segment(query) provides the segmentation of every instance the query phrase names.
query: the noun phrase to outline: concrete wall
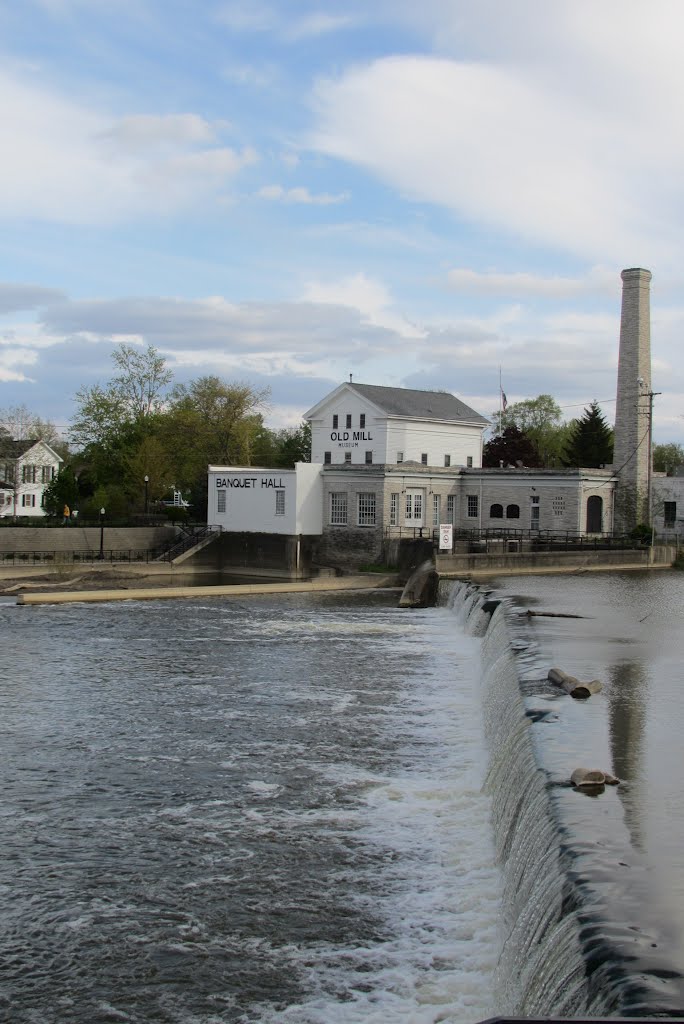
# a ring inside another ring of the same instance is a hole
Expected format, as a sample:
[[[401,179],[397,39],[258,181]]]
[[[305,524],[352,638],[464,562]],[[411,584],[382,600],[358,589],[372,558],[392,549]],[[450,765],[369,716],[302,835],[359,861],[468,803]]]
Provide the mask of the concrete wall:
[[[0,553],[28,551],[63,552],[86,552],[99,551],[100,543],[100,527],[78,527],[0,527]],[[104,550],[154,550],[162,548],[173,542],[179,533],[178,528],[171,524],[167,526],[128,528],[108,527],[105,523],[104,532]]]
[[[636,550],[611,551],[557,552],[518,553],[496,555],[489,553],[476,553],[457,555],[437,555],[436,568],[442,574],[466,574],[470,572],[485,571],[495,574],[497,570],[514,571],[532,571],[536,569],[546,571],[567,568],[590,568],[643,565],[646,569],[650,564],[667,565],[672,564],[676,556],[675,545],[664,545],[653,548],[653,562],[651,562],[651,549],[647,548]]]
[[[183,565],[184,569],[202,568],[228,572],[232,569],[254,570],[256,574],[273,570],[279,573],[306,573],[312,566],[317,538],[308,536],[301,537],[267,533],[242,532],[222,533],[211,543],[186,560]]]

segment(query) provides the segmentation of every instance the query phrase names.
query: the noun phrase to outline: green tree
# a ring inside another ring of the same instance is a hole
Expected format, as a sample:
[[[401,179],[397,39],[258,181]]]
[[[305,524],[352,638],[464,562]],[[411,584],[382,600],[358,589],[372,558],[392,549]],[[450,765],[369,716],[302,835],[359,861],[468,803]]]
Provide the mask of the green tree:
[[[504,467],[521,465],[530,468],[535,468],[541,465],[539,453],[533,441],[515,425],[511,425],[504,428],[501,434],[491,438],[483,447],[483,466],[489,468],[498,467],[503,463]]]
[[[60,473],[45,487],[43,500],[45,511],[48,516],[62,517],[64,506],[68,505],[72,510],[79,508],[79,492],[78,483],[72,465],[62,466]]]
[[[151,344],[143,352],[129,345],[121,345],[112,354],[112,359],[119,372],[103,386],[99,384],[81,389],[76,393],[77,413],[71,425],[71,434],[75,444],[81,448],[86,448],[95,444],[105,448],[111,445],[124,426],[134,424],[141,426],[152,421],[153,417],[161,411],[165,393],[172,380],[172,372],[166,368],[165,361]]]
[[[684,464],[684,446],[677,443],[662,443],[653,445],[653,470],[657,472],[664,472],[670,474],[675,468]]]
[[[613,433],[606,421],[595,399],[585,411],[583,416],[572,424],[572,432],[565,447],[564,465],[582,468],[596,468],[611,464],[613,457]]]
[[[539,454],[542,466],[551,466],[560,465],[567,431],[567,426],[561,422],[562,418],[561,408],[553,397],[547,394],[541,394],[537,398],[524,400],[510,405],[501,415],[501,428],[515,426],[533,442]],[[492,415],[492,427],[498,434],[499,420],[499,412]]]

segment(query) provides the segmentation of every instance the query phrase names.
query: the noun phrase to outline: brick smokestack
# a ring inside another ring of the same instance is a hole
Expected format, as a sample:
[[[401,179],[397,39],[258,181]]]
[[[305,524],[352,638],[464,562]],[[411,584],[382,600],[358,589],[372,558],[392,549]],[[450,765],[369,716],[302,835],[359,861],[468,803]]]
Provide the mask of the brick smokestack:
[[[651,456],[649,444],[649,400],[645,393],[651,391],[650,323],[650,271],[638,268],[623,269],[621,276],[623,282],[613,463],[618,478],[615,512],[616,528],[626,532],[648,519],[648,503],[649,463]]]

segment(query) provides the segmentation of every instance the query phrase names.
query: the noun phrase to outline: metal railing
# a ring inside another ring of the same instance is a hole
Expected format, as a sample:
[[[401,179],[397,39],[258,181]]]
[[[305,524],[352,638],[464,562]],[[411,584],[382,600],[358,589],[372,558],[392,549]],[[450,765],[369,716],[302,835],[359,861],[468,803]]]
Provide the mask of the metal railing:
[[[158,560],[160,553],[160,549],[104,549],[101,558],[99,548],[88,551],[38,550],[0,552],[0,569],[8,567],[27,567],[33,565],[40,565],[71,566],[86,563],[106,562],[115,563],[148,563]]]
[[[467,544],[471,551],[487,550],[488,546],[515,544],[518,550],[534,551],[589,550],[633,550],[648,546],[648,542],[630,535],[592,534],[579,534],[571,531],[535,530],[504,527],[466,530],[454,528],[452,550]],[[397,527],[387,527],[384,532],[385,539],[421,539],[439,547],[440,535],[438,527]]]

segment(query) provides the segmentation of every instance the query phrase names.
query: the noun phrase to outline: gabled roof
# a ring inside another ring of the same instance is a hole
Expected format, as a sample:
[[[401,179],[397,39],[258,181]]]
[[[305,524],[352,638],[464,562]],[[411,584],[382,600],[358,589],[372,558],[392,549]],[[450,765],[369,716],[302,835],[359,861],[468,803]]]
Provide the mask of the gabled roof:
[[[488,425],[489,421],[452,394],[448,392],[416,390],[354,383],[350,382],[342,385],[305,414],[305,418],[312,418],[331,398],[348,389],[374,405],[388,416],[457,422],[465,422],[483,425]]]
[[[56,461],[63,462],[63,458],[55,452],[48,443],[39,439],[35,439],[16,440],[0,436],[0,458],[14,460],[19,459],[37,445],[42,445]]]

